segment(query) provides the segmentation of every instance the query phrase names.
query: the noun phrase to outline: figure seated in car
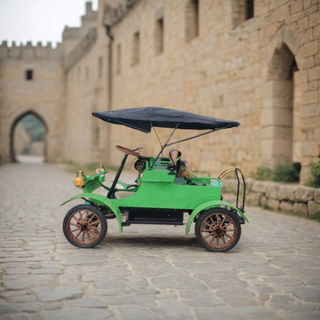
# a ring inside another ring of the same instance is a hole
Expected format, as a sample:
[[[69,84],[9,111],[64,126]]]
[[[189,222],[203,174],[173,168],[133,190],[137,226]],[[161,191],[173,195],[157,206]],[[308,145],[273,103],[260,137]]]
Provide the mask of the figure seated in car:
[[[192,171],[192,167],[191,163],[185,160],[181,160],[181,152],[177,150],[174,149],[169,151],[169,158],[174,166],[177,172],[177,177],[193,178],[195,176],[191,173]]]

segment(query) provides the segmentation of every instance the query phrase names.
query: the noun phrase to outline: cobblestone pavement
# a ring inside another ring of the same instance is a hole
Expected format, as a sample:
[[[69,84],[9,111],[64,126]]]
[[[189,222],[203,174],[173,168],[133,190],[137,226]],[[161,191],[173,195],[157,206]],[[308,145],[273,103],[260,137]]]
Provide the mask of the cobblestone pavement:
[[[120,235],[116,220],[109,220],[108,234],[102,243],[94,249],[80,249],[69,244],[62,233],[62,221],[67,210],[78,202],[59,207],[64,200],[78,193],[71,181],[74,175],[48,164],[12,164],[0,166],[0,319],[47,319],[51,320],[82,319],[223,319],[320,319],[320,294],[319,253],[320,223],[251,207],[246,210],[250,222],[242,226],[242,236],[236,247],[227,253],[209,253],[198,244],[194,234],[185,235],[184,227],[137,225],[124,228],[124,232]]]

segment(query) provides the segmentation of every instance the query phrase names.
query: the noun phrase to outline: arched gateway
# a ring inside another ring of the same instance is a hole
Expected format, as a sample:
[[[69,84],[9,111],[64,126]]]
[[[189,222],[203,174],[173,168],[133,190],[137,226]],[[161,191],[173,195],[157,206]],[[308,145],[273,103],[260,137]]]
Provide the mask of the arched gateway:
[[[32,110],[29,110],[19,116],[13,123],[11,128],[10,137],[10,158],[11,162],[17,162],[17,158],[19,154],[26,154],[42,156],[44,161],[48,160],[47,159],[46,154],[46,137],[48,130],[46,123],[41,116]],[[30,135],[21,124],[22,120],[27,118],[37,120],[38,123],[36,128],[33,128],[38,130],[45,129],[44,139],[34,141],[36,137],[31,137]],[[38,148],[36,148],[36,144],[38,144]]]
[[[262,137],[261,143],[262,165],[272,167],[278,164],[289,164],[301,162],[301,154],[299,140],[300,128],[298,115],[300,106],[298,86],[296,84],[296,80],[299,75],[299,70],[301,70],[299,58],[297,54],[299,47],[298,41],[291,29],[284,24],[279,30],[269,47],[267,55],[268,70],[266,76],[266,80],[263,87],[263,100],[261,117]]]

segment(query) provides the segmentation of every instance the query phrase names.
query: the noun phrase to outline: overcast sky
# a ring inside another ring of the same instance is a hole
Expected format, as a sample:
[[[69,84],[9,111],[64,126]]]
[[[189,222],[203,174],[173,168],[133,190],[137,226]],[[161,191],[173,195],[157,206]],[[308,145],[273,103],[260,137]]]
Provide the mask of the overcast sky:
[[[90,0],[0,0],[0,43],[7,39],[9,46],[14,40],[18,46],[21,42],[25,45],[27,41],[31,41],[34,45],[40,40],[44,45],[50,40],[55,48],[57,42],[61,42],[63,30],[66,24],[70,27],[79,27],[81,24],[81,17],[85,12],[85,3]],[[98,0],[92,0],[92,8],[97,11]]]

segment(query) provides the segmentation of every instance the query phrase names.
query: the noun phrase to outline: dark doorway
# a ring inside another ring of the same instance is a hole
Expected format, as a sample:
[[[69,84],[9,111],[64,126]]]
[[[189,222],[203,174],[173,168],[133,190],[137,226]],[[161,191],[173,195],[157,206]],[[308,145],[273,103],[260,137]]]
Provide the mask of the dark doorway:
[[[45,162],[46,158],[46,139],[47,129],[45,124],[41,117],[35,113],[30,111],[20,116],[14,123],[12,127],[11,134],[11,162],[31,162],[38,163]]]

